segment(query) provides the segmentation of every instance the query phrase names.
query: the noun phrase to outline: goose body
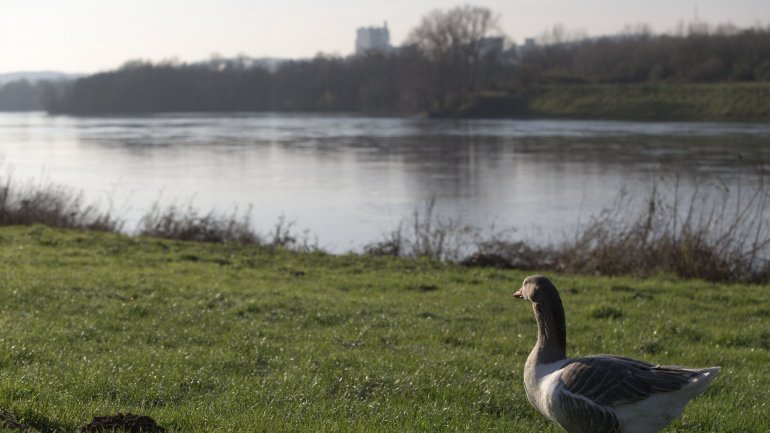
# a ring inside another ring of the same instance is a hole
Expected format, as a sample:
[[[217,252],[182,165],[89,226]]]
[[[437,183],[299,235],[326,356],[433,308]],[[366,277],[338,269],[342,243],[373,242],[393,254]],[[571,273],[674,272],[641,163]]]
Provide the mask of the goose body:
[[[657,433],[671,421],[681,415],[687,403],[693,398],[704,391],[720,371],[719,367],[696,369],[672,365],[662,366],[615,355],[598,355],[575,358],[566,358],[566,323],[562,304],[556,288],[546,277],[530,276],[513,296],[532,301],[538,328],[538,339],[525,364],[524,381],[527,398],[531,405],[552,421],[569,433]]]

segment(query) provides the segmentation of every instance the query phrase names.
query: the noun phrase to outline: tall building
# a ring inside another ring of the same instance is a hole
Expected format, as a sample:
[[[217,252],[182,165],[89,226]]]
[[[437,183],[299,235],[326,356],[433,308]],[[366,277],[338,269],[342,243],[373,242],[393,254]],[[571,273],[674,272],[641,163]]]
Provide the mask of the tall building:
[[[504,49],[504,38],[500,37],[483,37],[479,42],[479,52],[482,57],[493,57],[498,56],[503,53]]]
[[[382,27],[362,27],[357,29],[356,46],[356,54],[360,55],[365,53],[374,51],[379,52],[383,52],[390,49],[390,36],[386,21]]]
[[[523,45],[516,47],[516,56],[520,57],[524,55],[528,52],[536,48],[536,39],[529,37],[531,38],[525,38]]]

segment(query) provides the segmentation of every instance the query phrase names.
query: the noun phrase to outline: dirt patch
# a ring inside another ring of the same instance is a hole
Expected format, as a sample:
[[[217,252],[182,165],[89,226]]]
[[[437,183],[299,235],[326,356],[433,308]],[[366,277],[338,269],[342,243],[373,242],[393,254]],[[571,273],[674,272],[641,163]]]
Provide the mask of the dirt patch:
[[[92,422],[80,429],[80,433],[124,432],[135,433],[165,433],[166,429],[159,425],[149,416],[136,415],[129,413],[124,414],[120,413],[112,416],[93,417]]]
[[[431,292],[439,290],[439,287],[435,285],[431,284],[419,284],[421,285],[414,286],[413,289],[416,290],[423,292]]]
[[[31,431],[30,427],[21,423],[16,420],[15,416],[6,410],[0,409],[0,429],[7,429],[23,431]]]

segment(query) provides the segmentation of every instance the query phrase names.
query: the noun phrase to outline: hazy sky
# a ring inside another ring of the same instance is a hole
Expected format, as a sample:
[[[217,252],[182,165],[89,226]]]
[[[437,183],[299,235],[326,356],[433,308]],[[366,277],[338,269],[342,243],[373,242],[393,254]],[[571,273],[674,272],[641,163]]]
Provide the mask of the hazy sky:
[[[276,1],[242,0],[0,0],[0,72],[47,70],[86,73],[115,68],[130,59],[162,60],[174,57],[182,61],[203,60],[216,53],[226,56],[278,57],[287,58],[311,57],[320,52],[347,55],[353,51],[356,27],[389,23],[392,44],[400,44],[425,13],[437,8],[445,9],[464,3],[433,0],[280,0]],[[500,15],[504,33],[518,43],[526,37],[538,35],[556,23],[594,35],[616,33],[627,24],[649,23],[655,32],[672,31],[680,21],[691,22],[697,13],[701,20],[713,23],[731,22],[741,27],[770,24],[770,0],[482,0],[469,3],[490,8]]]

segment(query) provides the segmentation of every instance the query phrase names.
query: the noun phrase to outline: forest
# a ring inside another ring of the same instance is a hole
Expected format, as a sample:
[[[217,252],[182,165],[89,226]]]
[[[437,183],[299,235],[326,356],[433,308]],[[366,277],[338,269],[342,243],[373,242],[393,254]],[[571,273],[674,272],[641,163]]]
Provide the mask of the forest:
[[[112,113],[259,111],[308,111],[452,115],[479,94],[520,95],[545,86],[612,85],[667,85],[710,83],[770,83],[770,27],[739,28],[729,25],[690,24],[668,34],[654,34],[645,24],[629,27],[615,35],[596,37],[573,35],[558,25],[532,43],[499,50],[486,50],[483,41],[490,37],[502,37],[497,18],[488,8],[463,6],[447,10],[436,10],[425,16],[401,47],[388,51],[348,57],[320,54],[311,59],[284,61],[274,68],[252,66],[245,59],[213,60],[199,63],[129,61],[117,70],[99,73],[64,83],[11,83],[0,89],[0,110],[7,109],[11,100],[24,108],[39,106],[53,113],[89,114]],[[515,111],[514,103],[500,106],[503,115]]]

